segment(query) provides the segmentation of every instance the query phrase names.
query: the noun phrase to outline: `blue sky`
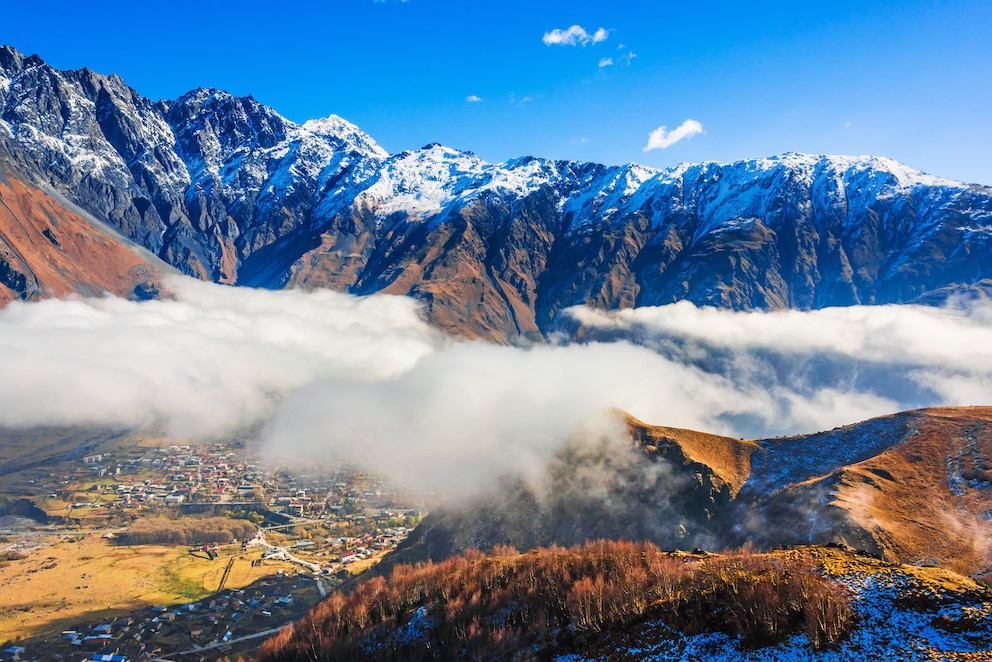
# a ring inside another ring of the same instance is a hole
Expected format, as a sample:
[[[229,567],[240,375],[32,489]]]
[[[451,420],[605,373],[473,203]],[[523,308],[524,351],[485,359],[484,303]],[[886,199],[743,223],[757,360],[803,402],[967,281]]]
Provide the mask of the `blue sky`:
[[[708,160],[730,161],[791,151],[888,156],[936,175],[992,185],[992,10],[990,1],[732,2],[688,3],[633,1],[342,0],[321,2],[147,3],[96,0],[91,3],[49,1],[41,14],[23,2],[7,4],[0,23],[0,41],[66,70],[86,66],[103,73],[118,73],[144,96],[171,99],[196,86],[210,86],[257,98],[296,122],[335,113],[359,125],[392,153],[434,142],[473,152],[494,163],[526,154],[616,164],[634,161],[655,167]]]

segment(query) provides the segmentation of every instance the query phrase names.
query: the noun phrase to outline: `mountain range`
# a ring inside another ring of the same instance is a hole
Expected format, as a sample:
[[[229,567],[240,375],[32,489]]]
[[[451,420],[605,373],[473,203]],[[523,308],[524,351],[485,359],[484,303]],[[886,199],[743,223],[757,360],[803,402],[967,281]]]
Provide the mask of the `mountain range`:
[[[204,280],[263,288],[328,287],[361,295],[379,292],[408,295],[422,301],[427,318],[442,330],[499,342],[537,342],[555,331],[560,310],[580,303],[608,309],[665,304],[680,300],[735,309],[820,308],[839,305],[945,301],[949,296],[982,294],[992,286],[992,188],[940,179],[884,158],[790,154],[729,164],[705,163],[657,170],[636,165],[611,166],[525,157],[498,164],[438,144],[390,155],[358,127],[336,116],[296,124],[253,99],[200,88],[168,102],[147,100],[116,75],[56,70],[40,59],[0,46],[0,274],[0,300],[102,291],[141,297],[156,295],[160,275],[173,269]]]
[[[41,59],[0,46],[0,304],[79,294],[149,299],[167,295],[166,274],[178,273],[231,286],[266,288],[330,288],[358,295],[385,292],[419,299],[428,322],[448,333],[500,343],[530,344],[575,330],[563,310],[582,304],[607,310],[685,301],[735,310],[810,309],[861,304],[933,303],[992,294],[992,187],[946,180],[881,157],[789,154],[730,163],[683,164],[661,170],[630,164],[618,166],[524,157],[498,164],[436,143],[391,155],[358,127],[337,116],[295,124],[252,98],[200,87],[174,100],[151,101],[114,75],[54,69]],[[491,492],[435,509],[384,567],[407,561],[451,559],[467,551],[575,545],[599,538],[651,541],[665,548],[727,549],[747,542],[763,548],[840,542],[870,553],[886,573],[886,563],[941,564],[959,572],[987,576],[992,569],[989,496],[992,492],[992,407],[913,410],[807,436],[749,440],[650,425],[619,412],[626,448],[601,440],[573,439],[553,456],[542,485],[510,477]],[[36,449],[28,430],[25,455],[7,469],[43,464],[63,446]],[[865,581],[864,595],[890,595],[860,568],[849,581]]]

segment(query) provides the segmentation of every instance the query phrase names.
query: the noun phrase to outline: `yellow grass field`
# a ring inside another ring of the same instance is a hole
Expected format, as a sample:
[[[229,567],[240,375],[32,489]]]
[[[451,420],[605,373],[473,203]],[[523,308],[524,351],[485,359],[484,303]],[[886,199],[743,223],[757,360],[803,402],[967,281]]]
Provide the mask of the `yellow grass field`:
[[[216,592],[230,557],[222,557],[212,561],[189,554],[187,547],[147,546],[116,546],[96,535],[87,535],[73,541],[65,540],[30,552],[25,559],[0,564],[0,640],[59,632],[80,623],[129,613],[149,606],[179,604],[194,601]],[[260,557],[260,550],[237,555],[225,583],[225,588],[241,588],[278,571],[295,572],[294,565],[268,560],[261,566],[252,567],[251,561]]]

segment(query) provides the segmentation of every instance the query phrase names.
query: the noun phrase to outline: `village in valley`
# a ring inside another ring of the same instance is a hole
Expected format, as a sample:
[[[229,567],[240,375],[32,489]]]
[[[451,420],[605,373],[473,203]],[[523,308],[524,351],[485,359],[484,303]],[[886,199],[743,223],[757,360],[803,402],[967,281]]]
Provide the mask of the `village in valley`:
[[[52,601],[62,605],[46,616],[40,594],[21,604],[13,590],[0,603],[0,660],[134,661],[214,659],[252,649],[287,624],[299,618],[331,591],[376,564],[383,555],[399,545],[427,512],[432,495],[408,493],[345,462],[301,468],[267,466],[242,442],[199,445],[117,445],[43,467],[0,466],[0,491],[6,504],[0,518],[0,575],[7,586],[41,587],[48,573],[56,583],[74,582],[52,590]],[[154,566],[137,569],[135,584],[154,576],[163,578],[126,602],[135,608],[117,607],[123,595],[87,600],[107,578],[91,566],[103,558],[116,569],[143,564]],[[148,604],[149,596],[172,597],[159,604]]]

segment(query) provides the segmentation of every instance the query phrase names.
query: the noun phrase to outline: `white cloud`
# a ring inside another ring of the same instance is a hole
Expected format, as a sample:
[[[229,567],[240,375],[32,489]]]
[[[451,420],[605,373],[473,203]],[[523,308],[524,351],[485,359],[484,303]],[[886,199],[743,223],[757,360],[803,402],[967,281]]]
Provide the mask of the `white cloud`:
[[[666,126],[661,126],[650,133],[647,145],[643,149],[644,153],[655,149],[665,149],[684,139],[690,139],[694,136],[703,132],[703,128],[700,122],[692,119],[687,119],[677,128],[669,132]]]
[[[331,291],[270,291],[218,286],[183,277],[167,282],[176,299],[138,303],[111,297],[10,304],[0,311],[0,375],[0,425],[100,425],[146,427],[164,426],[169,434],[198,436],[225,435],[269,417],[285,394],[317,379],[346,375],[374,380],[387,378],[405,370],[437,346],[437,335],[419,319],[416,302],[404,297],[376,297],[361,299]]]
[[[591,35],[583,28],[579,25],[573,25],[565,30],[559,29],[555,29],[545,33],[541,41],[547,45],[567,45],[569,46],[584,45],[599,43],[608,39],[609,31],[604,28],[600,27]]]
[[[113,298],[13,303],[0,310],[0,426],[95,425],[160,429],[185,439],[223,437],[267,421],[262,448],[279,459],[350,458],[402,481],[441,490],[464,490],[480,485],[502,471],[536,471],[586,417],[605,407],[621,407],[647,422],[749,437],[816,431],[915,406],[992,402],[992,308],[858,307],[808,312],[740,313],[695,307],[690,303],[609,313],[583,308],[566,311],[594,343],[524,349],[452,340],[427,327],[411,299],[387,296],[360,298],[328,291],[270,291],[228,287],[175,278],[168,283],[175,299],[140,303]]]
[[[267,447],[298,457],[349,457],[423,487],[454,490],[471,490],[503,472],[539,473],[547,459],[590,414],[616,405],[649,422],[739,436],[760,437],[818,431],[913,407],[941,404],[981,404],[992,399],[992,306],[968,311],[914,307],[859,307],[810,312],[746,313],[700,308],[684,303],[609,313],[580,307],[566,312],[581,325],[583,334],[602,341],[525,349],[464,342],[432,352],[396,378],[356,384],[348,380],[323,380],[291,394],[268,429]]]
[[[958,405],[986,404],[992,400],[992,308],[989,304],[941,308],[908,305],[844,307],[810,311],[739,312],[703,307],[685,301],[667,306],[608,312],[578,306],[565,312],[579,325],[581,337],[633,341],[685,365],[694,365],[734,382],[738,391],[766,391],[777,404],[759,416],[765,421],[756,430],[761,434],[776,433],[771,412],[789,422],[780,432],[813,431],[803,425],[824,428],[891,411],[939,404]]]
[[[682,366],[651,351],[625,343],[559,347],[541,345],[528,350],[466,342],[425,357],[409,371],[394,379],[356,384],[348,380],[323,380],[295,393],[282,406],[267,432],[267,446],[279,453],[299,458],[346,457],[422,487],[470,490],[504,473],[539,471],[553,452],[591,415],[616,405],[650,421],[664,420],[673,425],[727,431],[727,427],[712,418],[710,412],[771,409],[775,404],[766,394],[736,392],[731,383]]]
[[[602,68],[612,66],[614,62],[613,58],[605,57],[600,59],[598,67]]]
[[[473,94],[474,95],[469,95],[466,99],[467,102],[472,103],[477,103],[483,101],[483,99],[482,98],[478,96]]]

